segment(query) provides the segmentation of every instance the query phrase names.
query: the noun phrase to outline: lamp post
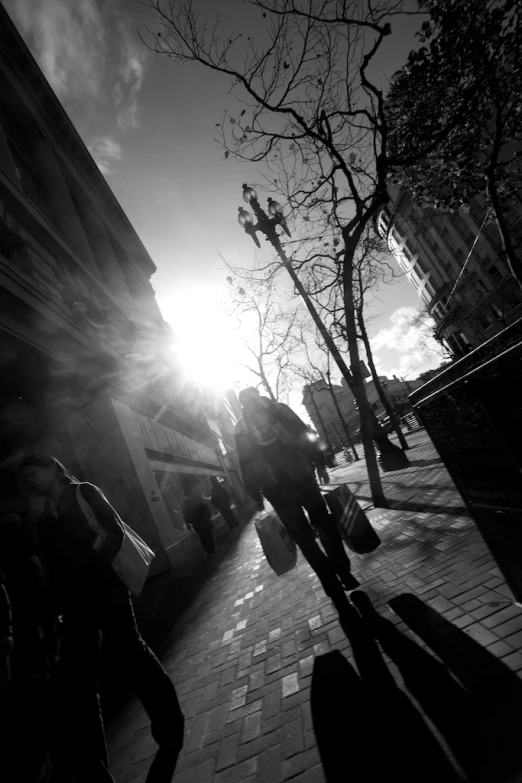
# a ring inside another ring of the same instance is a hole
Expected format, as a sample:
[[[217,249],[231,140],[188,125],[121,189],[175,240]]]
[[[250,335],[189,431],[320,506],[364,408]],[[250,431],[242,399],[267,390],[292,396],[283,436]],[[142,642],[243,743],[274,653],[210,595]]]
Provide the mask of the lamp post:
[[[355,389],[352,376],[333,339],[325,326],[284,251],[279,239],[276,229],[280,225],[287,235],[291,237],[283,212],[282,206],[271,198],[268,199],[268,209],[269,215],[263,210],[259,203],[257,194],[253,187],[243,184],[243,199],[252,209],[257,220],[256,224],[251,214],[242,207],[238,207],[238,221],[245,231],[253,240],[259,249],[260,245],[257,233],[262,233],[275,249],[284,267],[290,275],[296,289],[301,297],[350,390],[355,398]],[[390,442],[386,433],[377,420],[372,410],[372,436],[379,451],[379,459],[381,466],[384,471],[400,469],[409,465],[409,461],[402,450]]]

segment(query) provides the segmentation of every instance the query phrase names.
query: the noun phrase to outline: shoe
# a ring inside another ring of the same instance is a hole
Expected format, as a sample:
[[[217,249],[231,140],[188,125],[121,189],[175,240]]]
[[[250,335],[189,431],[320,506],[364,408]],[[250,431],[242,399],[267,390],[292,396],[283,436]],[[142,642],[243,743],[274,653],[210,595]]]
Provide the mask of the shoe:
[[[357,580],[353,574],[349,574],[348,578],[341,580],[345,591],[349,592],[355,589],[360,586],[360,582]]]

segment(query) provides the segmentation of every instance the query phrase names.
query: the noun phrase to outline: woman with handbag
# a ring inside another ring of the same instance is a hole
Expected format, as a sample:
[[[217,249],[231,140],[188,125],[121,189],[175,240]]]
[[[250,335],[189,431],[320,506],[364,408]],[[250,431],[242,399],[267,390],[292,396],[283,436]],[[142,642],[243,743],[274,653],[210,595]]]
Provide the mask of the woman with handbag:
[[[57,612],[63,616],[63,628],[61,653],[69,722],[78,759],[77,768],[78,779],[90,783],[114,783],[108,768],[107,751],[99,698],[98,671],[100,660],[100,632],[108,638],[121,662],[127,666],[139,697],[151,720],[151,734],[160,747],[147,778],[148,783],[166,783],[171,780],[179,753],[183,744],[184,720],[174,686],[159,661],[141,637],[137,628],[129,590],[112,565],[124,541],[125,529],[120,517],[97,487],[88,483],[79,483],[55,457],[37,454],[25,458],[20,465],[20,477],[33,493],[45,497],[45,507],[38,520],[37,533],[57,604]],[[79,499],[91,509],[103,535],[98,535],[81,509]]]

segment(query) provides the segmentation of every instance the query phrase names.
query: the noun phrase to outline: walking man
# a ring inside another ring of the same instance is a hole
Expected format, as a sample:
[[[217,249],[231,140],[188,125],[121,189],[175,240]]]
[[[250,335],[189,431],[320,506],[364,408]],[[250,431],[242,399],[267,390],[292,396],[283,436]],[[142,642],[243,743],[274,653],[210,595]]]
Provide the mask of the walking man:
[[[268,500],[318,576],[327,595],[334,600],[343,596],[343,590],[354,590],[359,584],[351,572],[350,563],[334,521],[328,511],[315,479],[314,466],[324,484],[329,482],[322,453],[316,443],[309,438],[306,425],[287,405],[273,402],[261,396],[255,388],[248,388],[239,393],[239,400],[243,410],[243,416],[236,425],[235,437],[237,451],[246,489],[259,510],[263,510],[263,496]],[[316,529],[326,555],[317,544],[312,527]],[[310,525],[303,512],[303,507],[308,514]]]
[[[230,496],[228,492],[215,476],[211,476],[210,479],[212,489],[211,490],[210,499],[212,504],[221,514],[231,529],[240,525],[231,507]]]
[[[191,480],[186,486],[185,490],[186,494],[186,499],[183,505],[183,514],[188,528],[195,530],[199,537],[202,545],[209,557],[213,557],[216,555],[212,527],[212,513],[211,508],[202,494],[197,480]]]

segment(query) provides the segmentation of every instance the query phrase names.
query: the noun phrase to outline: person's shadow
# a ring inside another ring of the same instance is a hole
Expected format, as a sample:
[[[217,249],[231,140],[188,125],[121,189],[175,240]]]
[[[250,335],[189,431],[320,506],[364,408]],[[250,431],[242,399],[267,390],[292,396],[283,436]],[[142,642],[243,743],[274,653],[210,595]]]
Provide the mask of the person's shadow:
[[[479,645],[413,596],[400,596],[392,602],[394,608],[428,644],[432,643],[443,663],[398,630],[394,623],[376,613],[366,595],[359,591],[351,595],[357,609],[348,605],[339,607],[340,622],[349,639],[358,671],[337,651],[318,657],[314,664],[311,695],[312,719],[326,780],[333,783],[396,779],[404,783],[451,783],[464,780],[485,783],[514,783],[521,768],[520,737],[522,702],[520,695],[522,686],[518,678]],[[399,685],[388,668],[379,645],[400,671]],[[479,688],[478,666],[488,681],[487,688]],[[476,662],[466,674],[460,670],[470,657]],[[432,631],[437,628],[442,629],[442,641],[434,642]],[[447,650],[446,645],[451,635],[447,625],[456,632]],[[461,641],[461,653],[455,651]]]

